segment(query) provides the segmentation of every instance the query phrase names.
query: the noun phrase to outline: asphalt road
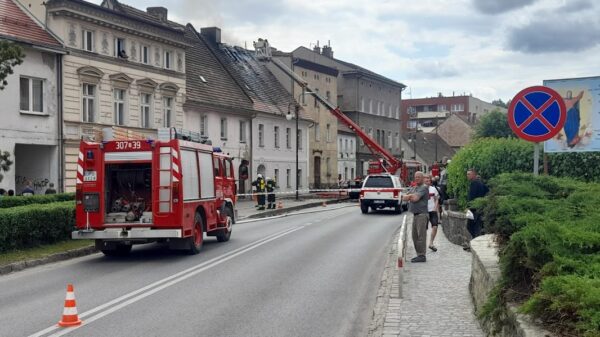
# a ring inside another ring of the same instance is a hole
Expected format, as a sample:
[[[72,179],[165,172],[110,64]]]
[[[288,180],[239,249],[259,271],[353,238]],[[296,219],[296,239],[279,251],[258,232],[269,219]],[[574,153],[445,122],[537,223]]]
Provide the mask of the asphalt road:
[[[194,257],[170,251],[157,244],[135,246],[130,256],[123,258],[107,258],[99,254],[39,267],[0,277],[0,336],[152,336],[366,336],[389,245],[402,217],[389,213],[362,215],[358,207],[346,207],[333,210],[330,206],[328,211],[236,224],[230,242],[220,244],[212,237],[206,239],[202,252]],[[74,283],[78,313],[84,324],[77,328],[56,328],[56,322],[61,318],[67,283]]]

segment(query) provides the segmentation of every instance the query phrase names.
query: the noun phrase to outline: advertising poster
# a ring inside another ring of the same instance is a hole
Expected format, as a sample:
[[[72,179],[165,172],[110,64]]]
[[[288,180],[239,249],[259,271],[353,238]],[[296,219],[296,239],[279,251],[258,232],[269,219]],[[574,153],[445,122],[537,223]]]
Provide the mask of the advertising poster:
[[[550,80],[544,80],[543,85],[553,89],[559,93],[563,98],[566,106],[567,114],[565,123],[563,129],[555,136],[544,143],[544,152],[577,152],[600,151],[600,76],[596,77],[564,79]]]

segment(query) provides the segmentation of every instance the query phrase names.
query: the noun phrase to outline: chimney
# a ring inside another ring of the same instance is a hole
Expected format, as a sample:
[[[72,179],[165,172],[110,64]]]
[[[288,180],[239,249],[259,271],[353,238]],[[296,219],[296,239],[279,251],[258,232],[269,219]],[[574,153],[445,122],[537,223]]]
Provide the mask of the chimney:
[[[322,48],[322,55],[329,58],[333,58],[333,53],[332,49],[330,45],[327,45]]]
[[[316,44],[313,48],[313,51],[319,54],[321,53],[321,48],[317,45]]]
[[[163,7],[147,7],[147,13],[155,17],[161,21],[164,22],[168,21],[167,20],[167,16],[168,12],[167,8]]]
[[[220,44],[221,42],[221,29],[217,27],[203,27],[205,28],[201,28],[201,34],[211,42],[213,43]]]

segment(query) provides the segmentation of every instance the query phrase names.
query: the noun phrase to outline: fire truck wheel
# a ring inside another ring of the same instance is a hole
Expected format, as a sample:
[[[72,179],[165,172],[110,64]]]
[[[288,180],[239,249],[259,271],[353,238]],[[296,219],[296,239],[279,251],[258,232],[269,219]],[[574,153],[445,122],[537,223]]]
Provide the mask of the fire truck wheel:
[[[202,217],[199,213],[196,213],[195,218],[195,223],[193,231],[193,235],[189,238],[188,237],[189,243],[189,254],[194,255],[199,253],[203,245],[203,231],[204,225]]]
[[[122,244],[117,244],[111,249],[101,249],[102,253],[106,256],[123,256],[127,255],[131,252],[132,248],[132,245]]]
[[[216,236],[218,242],[224,242],[229,241],[231,235],[233,222],[233,213],[230,207],[226,207],[224,213],[226,217],[226,228],[220,231]]]

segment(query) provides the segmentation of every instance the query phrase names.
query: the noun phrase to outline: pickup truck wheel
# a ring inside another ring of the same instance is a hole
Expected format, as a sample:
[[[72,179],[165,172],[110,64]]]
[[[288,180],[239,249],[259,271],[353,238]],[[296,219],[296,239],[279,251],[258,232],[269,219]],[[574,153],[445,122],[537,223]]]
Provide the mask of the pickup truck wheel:
[[[203,230],[204,226],[202,216],[198,213],[196,213],[195,218],[193,232],[192,236],[188,238],[189,242],[189,248],[188,253],[191,255],[195,255],[199,253],[203,245]]]
[[[368,213],[368,209],[369,207],[363,203],[361,202],[360,206],[361,210],[361,211],[363,214],[367,214]]]
[[[219,231],[219,232],[216,236],[218,242],[224,242],[229,241],[232,232],[233,218],[233,212],[230,207],[226,207],[225,210],[226,224],[226,228],[223,229]]]

